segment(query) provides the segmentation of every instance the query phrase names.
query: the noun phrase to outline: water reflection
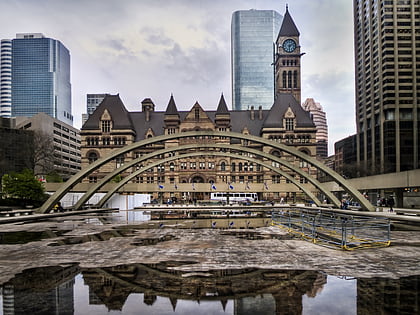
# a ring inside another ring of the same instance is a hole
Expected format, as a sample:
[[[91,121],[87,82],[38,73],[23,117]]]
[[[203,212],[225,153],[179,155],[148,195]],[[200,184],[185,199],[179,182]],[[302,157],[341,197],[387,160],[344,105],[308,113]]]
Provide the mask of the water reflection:
[[[346,279],[328,276],[320,272],[295,270],[291,271],[277,270],[248,269],[212,270],[205,272],[183,272],[172,269],[180,263],[169,262],[152,265],[140,264],[123,265],[104,268],[80,268],[76,265],[58,266],[26,270],[2,286],[3,314],[103,314],[111,311],[117,314],[233,314],[237,315],[252,314],[338,314],[415,314],[419,312],[420,302],[419,290],[420,276],[416,276],[398,279]]]

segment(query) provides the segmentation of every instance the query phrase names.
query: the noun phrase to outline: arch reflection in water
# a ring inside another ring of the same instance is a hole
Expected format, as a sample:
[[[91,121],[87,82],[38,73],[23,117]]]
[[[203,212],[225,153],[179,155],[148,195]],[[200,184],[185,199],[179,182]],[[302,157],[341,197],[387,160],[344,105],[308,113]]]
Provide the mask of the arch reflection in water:
[[[152,265],[140,264],[122,265],[103,268],[80,268],[76,265],[49,267],[26,270],[2,286],[3,304],[3,314],[100,314],[110,311],[123,314],[135,313],[146,314],[289,314],[308,314],[322,311],[332,313],[339,307],[341,314],[351,314],[398,313],[403,312],[413,314],[419,311],[419,292],[420,276],[416,276],[398,279],[343,279],[328,276],[322,272],[295,270],[272,270],[251,268],[245,269],[225,269],[194,272],[194,262],[167,262]],[[181,271],[181,264],[183,270],[187,266],[189,271]]]

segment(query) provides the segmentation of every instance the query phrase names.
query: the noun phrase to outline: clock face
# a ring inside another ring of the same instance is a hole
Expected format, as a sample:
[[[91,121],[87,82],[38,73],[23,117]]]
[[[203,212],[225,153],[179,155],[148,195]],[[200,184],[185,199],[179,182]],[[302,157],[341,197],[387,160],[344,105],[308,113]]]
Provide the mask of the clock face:
[[[294,51],[296,48],[296,42],[294,40],[290,39],[286,39],[283,43],[283,46],[282,44],[284,51],[285,51],[289,53]]]

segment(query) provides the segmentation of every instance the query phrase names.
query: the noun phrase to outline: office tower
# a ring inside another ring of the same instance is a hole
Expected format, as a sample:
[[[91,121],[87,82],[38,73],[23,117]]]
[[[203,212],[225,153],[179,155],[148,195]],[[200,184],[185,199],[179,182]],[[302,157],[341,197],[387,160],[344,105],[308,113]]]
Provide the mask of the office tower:
[[[303,55],[300,50],[300,44],[299,42],[300,34],[286,6],[286,10],[276,42],[275,69],[275,98],[280,94],[292,94],[298,103],[301,104],[301,56]]]
[[[104,94],[87,94],[87,114],[90,116],[95,110],[105,97],[105,96],[109,94],[102,93]]]
[[[42,176],[50,174],[54,172],[58,174],[66,180],[81,170],[81,159],[80,146],[81,142],[80,135],[80,131],[72,126],[41,112],[31,117],[24,117],[22,116],[16,117],[16,128],[34,131],[34,138],[33,142],[36,157],[35,160],[34,171],[35,175]]]
[[[234,110],[246,110],[252,107],[257,108],[270,109],[274,101],[274,72],[273,68],[274,58],[274,43],[277,37],[280,27],[282,17],[278,12],[271,10],[248,10],[246,11],[235,11],[232,16],[231,27],[232,83],[232,97]]]
[[[420,86],[420,1],[416,0],[395,1],[385,0],[354,0],[354,28],[356,79],[356,112],[357,134],[357,157],[362,175],[404,171],[419,168]]]
[[[5,39],[0,41],[0,117],[11,117],[11,85],[12,75],[11,71],[12,63],[12,44],[11,40]]]
[[[328,157],[328,127],[327,123],[326,114],[323,110],[322,106],[319,102],[315,102],[313,98],[307,98],[302,105],[303,109],[311,114],[312,118],[317,130],[316,133],[316,152],[317,158],[322,158],[324,159]]]
[[[89,117],[95,110],[105,97],[105,96],[109,94],[104,93],[100,94],[87,94],[87,101],[86,106],[87,104],[87,110],[86,114],[82,114],[82,124],[84,124],[86,122]]]
[[[71,113],[71,95],[70,72],[70,54],[66,47],[60,42],[38,33],[17,34],[16,39],[12,39],[12,116],[32,116],[38,113],[43,112],[70,125],[73,123],[73,117]]]

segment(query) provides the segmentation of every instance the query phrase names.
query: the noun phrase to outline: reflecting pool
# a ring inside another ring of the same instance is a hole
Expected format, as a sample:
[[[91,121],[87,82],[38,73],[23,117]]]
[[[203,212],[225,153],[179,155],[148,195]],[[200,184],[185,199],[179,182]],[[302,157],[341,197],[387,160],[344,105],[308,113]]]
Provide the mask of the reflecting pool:
[[[418,314],[420,309],[420,275],[396,279],[375,278],[361,279],[331,276],[321,272],[308,270],[272,270],[252,268],[243,269],[211,270],[204,272],[184,271],[178,270],[176,266],[194,263],[182,261],[153,264],[135,264],[96,268],[81,268],[76,264],[65,265],[25,270],[6,283],[1,284],[0,314],[192,314],[233,314],[237,315],[256,314]]]

